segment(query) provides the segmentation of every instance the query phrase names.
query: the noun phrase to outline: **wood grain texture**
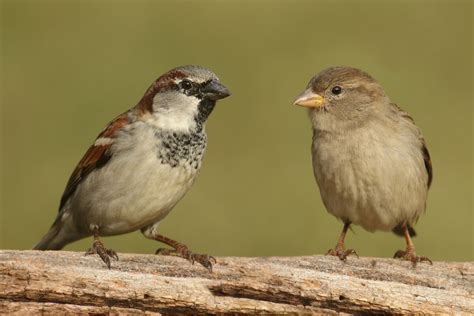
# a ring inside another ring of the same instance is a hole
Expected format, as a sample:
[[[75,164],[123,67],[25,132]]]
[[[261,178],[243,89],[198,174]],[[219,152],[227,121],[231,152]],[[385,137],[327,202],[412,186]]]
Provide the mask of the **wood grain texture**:
[[[345,263],[333,257],[319,256],[297,257],[243,258],[231,257],[219,258],[212,274],[199,265],[192,265],[183,259],[151,255],[121,254],[119,262],[114,262],[109,271],[97,256],[85,256],[81,253],[58,251],[0,251],[0,312],[22,314],[34,312],[50,314],[65,313],[123,313],[134,314],[187,313],[315,313],[335,314],[341,312],[350,313],[390,313],[394,314],[457,313],[474,314],[474,263],[436,262],[432,265],[422,264],[413,269],[410,263],[391,259],[369,258],[351,258]]]

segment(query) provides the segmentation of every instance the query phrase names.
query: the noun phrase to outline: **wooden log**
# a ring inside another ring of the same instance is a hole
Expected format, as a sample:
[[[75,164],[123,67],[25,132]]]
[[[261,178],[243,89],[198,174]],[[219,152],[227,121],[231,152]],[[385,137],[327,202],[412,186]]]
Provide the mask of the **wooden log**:
[[[120,260],[112,263],[112,269],[108,270],[98,256],[85,256],[81,253],[58,251],[0,251],[0,312],[21,314],[30,313],[56,314],[61,313],[126,313],[130,314],[191,313],[320,313],[328,314],[343,313],[389,313],[393,314],[456,313],[474,314],[474,263],[436,262],[432,265],[421,263],[414,269],[409,262],[392,259],[350,257],[346,262],[327,256],[250,258],[232,257],[219,257],[212,274],[198,264],[193,265],[180,258],[135,254],[120,254]]]

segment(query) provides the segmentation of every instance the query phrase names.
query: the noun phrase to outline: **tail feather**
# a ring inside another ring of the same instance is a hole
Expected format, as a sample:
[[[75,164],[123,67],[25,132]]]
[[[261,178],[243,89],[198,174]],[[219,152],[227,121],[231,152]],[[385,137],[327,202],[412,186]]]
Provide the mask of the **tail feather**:
[[[70,216],[60,213],[51,227],[44,237],[40,241],[37,245],[34,246],[33,250],[59,250],[68,244],[72,242],[80,239],[86,237],[78,233],[76,228],[72,221]]]
[[[41,239],[39,243],[35,245],[33,249],[36,250],[58,250],[62,249],[65,245],[65,243],[60,240],[58,240],[58,236],[60,231],[60,226],[58,225],[53,224],[53,225],[43,238]]]

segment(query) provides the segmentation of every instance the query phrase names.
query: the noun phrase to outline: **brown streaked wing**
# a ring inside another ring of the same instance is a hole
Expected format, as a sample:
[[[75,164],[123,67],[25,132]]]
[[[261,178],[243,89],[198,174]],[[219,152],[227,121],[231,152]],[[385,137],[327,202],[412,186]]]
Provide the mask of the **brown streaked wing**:
[[[59,209],[59,211],[61,210],[70,196],[74,193],[78,186],[94,169],[98,169],[104,166],[109,161],[111,157],[108,151],[112,144],[111,142],[110,144],[96,145],[92,145],[87,151],[74,170],[69,179],[64,192],[61,198]],[[119,130],[129,123],[128,111],[114,118],[109,124],[97,137],[96,140],[100,138],[115,138]]]
[[[424,161],[425,166],[428,174],[428,188],[430,188],[433,178],[433,171],[432,164],[429,152],[424,139],[422,139],[422,150]]]
[[[421,139],[422,145],[420,149],[423,155],[424,162],[425,166],[428,176],[428,183],[427,181],[428,188],[430,188],[433,178],[433,171],[432,164],[429,152],[424,138],[421,133],[420,131],[419,133],[419,138]],[[403,118],[409,121],[413,124],[415,124],[414,120],[407,112],[402,109],[396,104],[391,102],[391,106],[392,105],[394,110],[398,112]]]

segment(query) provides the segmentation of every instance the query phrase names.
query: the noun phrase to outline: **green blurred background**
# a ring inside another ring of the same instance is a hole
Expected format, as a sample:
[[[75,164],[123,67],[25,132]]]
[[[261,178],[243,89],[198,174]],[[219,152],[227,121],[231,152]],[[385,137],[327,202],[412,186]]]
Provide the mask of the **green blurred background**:
[[[191,191],[162,223],[162,233],[185,243],[196,251],[220,255],[257,256],[322,254],[334,245],[343,225],[324,210],[312,172],[310,153],[311,131],[305,110],[292,106],[292,101],[315,73],[331,65],[350,65],[364,69],[380,81],[393,100],[410,112],[424,133],[433,159],[434,177],[426,214],[417,225],[419,235],[415,240],[418,253],[436,260],[473,260],[473,162],[472,1],[94,1],[9,1],[1,0],[1,170],[0,249],[30,249],[48,229],[56,216],[59,200],[72,169],[107,122],[136,103],[153,80],[171,68],[182,64],[197,64],[212,68],[232,91],[234,96],[219,103],[208,124],[209,145],[200,177]],[[389,257],[398,249],[404,248],[404,240],[390,233],[369,233],[356,226],[347,239],[347,246],[356,248],[360,255]],[[143,238],[139,232],[105,239],[106,245],[120,252],[152,253],[161,245]],[[70,245],[65,249],[84,251],[92,241],[88,239]]]

